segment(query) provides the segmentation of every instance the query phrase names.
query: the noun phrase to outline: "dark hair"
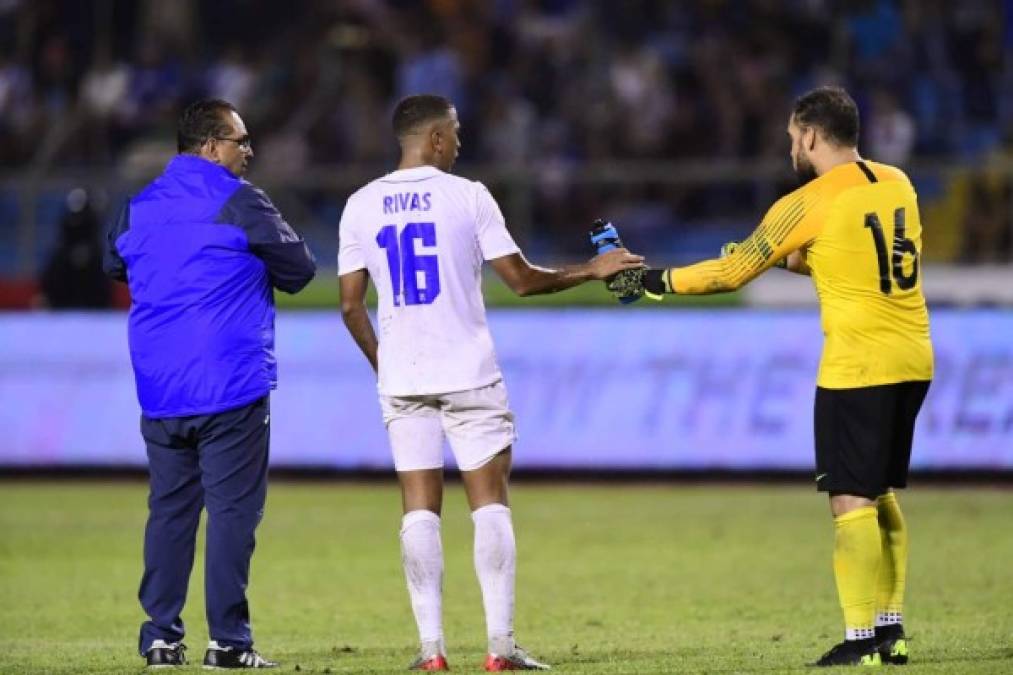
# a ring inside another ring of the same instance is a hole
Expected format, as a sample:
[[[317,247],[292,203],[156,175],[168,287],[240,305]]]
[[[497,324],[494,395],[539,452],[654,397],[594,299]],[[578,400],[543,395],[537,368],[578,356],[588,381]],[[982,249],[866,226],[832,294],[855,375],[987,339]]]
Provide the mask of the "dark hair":
[[[423,123],[446,117],[453,106],[447,98],[436,95],[425,94],[409,96],[403,99],[396,105],[392,118],[392,126],[395,134],[399,140],[414,131]]]
[[[859,116],[857,107],[853,99],[843,88],[826,86],[808,92],[797,99],[793,109],[793,116],[797,125],[818,128],[829,141],[845,147],[857,147],[859,132]]]
[[[236,108],[229,102],[219,99],[202,99],[191,104],[184,110],[179,119],[177,134],[177,147],[179,153],[195,153],[209,139],[213,137],[226,136],[232,131],[231,125],[224,119],[224,114],[228,112],[235,112]]]

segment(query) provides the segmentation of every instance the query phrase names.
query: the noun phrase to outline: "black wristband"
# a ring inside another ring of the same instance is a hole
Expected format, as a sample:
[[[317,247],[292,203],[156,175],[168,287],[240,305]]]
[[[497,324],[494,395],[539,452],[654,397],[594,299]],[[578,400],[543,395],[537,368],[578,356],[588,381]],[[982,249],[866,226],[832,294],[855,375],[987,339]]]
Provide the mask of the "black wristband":
[[[643,284],[645,291],[657,295],[661,295],[667,292],[667,288],[664,279],[665,269],[647,269],[644,275]]]

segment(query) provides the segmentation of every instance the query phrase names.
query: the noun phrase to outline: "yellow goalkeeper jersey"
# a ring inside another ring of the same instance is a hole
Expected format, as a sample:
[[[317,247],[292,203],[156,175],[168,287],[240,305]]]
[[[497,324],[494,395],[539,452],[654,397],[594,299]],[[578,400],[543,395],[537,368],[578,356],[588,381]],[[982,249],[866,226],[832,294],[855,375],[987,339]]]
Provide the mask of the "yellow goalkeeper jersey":
[[[822,324],[825,340],[817,382],[823,388],[853,388],[933,378],[933,357],[927,310],[921,283],[921,227],[916,194],[906,175],[895,167],[863,160],[839,165],[774,203],[756,230],[729,256],[669,271],[669,282],[675,292],[689,294],[720,292],[737,289],[790,253],[800,250],[810,270],[820,303]]]

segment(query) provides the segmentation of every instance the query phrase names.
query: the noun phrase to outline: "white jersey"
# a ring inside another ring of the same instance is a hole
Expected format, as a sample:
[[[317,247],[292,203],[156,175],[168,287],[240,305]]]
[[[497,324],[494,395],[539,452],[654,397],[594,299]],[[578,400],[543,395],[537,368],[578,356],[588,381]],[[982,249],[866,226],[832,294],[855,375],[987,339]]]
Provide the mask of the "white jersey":
[[[427,166],[396,171],[369,183],[348,198],[339,227],[338,275],[366,268],[378,292],[379,392],[389,397],[448,393],[486,386],[502,378],[486,321],[481,285],[482,262],[520,251],[507,230],[500,209],[484,185]]]

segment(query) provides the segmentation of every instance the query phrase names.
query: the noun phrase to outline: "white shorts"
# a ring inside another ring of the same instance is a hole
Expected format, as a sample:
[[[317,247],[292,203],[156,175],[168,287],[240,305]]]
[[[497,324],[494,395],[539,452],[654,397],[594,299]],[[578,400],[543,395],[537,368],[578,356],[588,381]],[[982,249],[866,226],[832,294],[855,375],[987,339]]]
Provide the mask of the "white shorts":
[[[460,471],[470,471],[479,469],[499,453],[513,444],[516,438],[513,414],[509,408],[505,384],[500,380],[490,385],[475,389],[443,394],[411,396],[380,396],[380,403],[392,450],[395,468],[398,472],[443,468],[443,439],[447,437]]]

